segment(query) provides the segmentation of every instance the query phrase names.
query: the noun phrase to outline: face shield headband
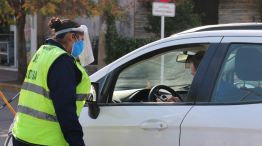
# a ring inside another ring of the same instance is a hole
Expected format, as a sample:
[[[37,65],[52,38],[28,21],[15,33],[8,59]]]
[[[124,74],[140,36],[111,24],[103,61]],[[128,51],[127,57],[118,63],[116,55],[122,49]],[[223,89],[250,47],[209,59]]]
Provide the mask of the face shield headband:
[[[78,32],[84,32],[84,48],[82,53],[80,54],[79,59],[81,63],[82,66],[86,66],[92,63],[94,60],[93,52],[90,39],[87,26],[85,25],[81,25],[80,27],[76,28],[69,28],[61,30],[56,32],[55,35],[58,35],[64,33],[73,31]]]

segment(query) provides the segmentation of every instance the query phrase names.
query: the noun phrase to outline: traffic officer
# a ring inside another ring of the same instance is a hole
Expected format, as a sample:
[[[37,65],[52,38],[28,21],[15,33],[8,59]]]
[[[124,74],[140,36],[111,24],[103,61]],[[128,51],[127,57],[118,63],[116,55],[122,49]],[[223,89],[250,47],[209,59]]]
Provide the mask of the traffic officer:
[[[62,20],[58,18],[52,18],[49,22],[49,28],[53,29],[55,33],[54,37],[50,39],[47,39],[45,44],[41,46],[33,57],[28,66],[26,76],[21,89],[17,110],[17,114],[14,122],[13,133],[13,145],[16,146],[42,145],[55,146],[84,146],[83,135],[82,128],[78,120],[79,114],[85,103],[85,100],[90,92],[90,80],[84,68],[76,60],[85,48],[84,41],[85,29],[74,21],[67,19]]]

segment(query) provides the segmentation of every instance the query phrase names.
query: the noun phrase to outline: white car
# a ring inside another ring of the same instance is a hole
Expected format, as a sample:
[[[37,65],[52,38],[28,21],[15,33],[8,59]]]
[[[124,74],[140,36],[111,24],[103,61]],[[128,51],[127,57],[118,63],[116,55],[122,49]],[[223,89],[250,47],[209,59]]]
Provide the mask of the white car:
[[[84,138],[86,145],[91,146],[211,146],[260,146],[262,143],[262,119],[259,115],[262,110],[262,24],[247,23],[243,24],[238,24],[216,25],[201,27],[182,32],[146,45],[126,55],[103,68],[91,76],[95,91],[94,97],[97,100],[86,105],[80,115],[80,120],[84,133]],[[181,63],[183,59],[185,60],[188,54],[197,52],[205,50],[205,54],[198,68],[195,76],[193,77],[186,63]],[[169,94],[175,95],[178,94],[183,101],[179,102],[156,102],[156,96],[168,95]]]

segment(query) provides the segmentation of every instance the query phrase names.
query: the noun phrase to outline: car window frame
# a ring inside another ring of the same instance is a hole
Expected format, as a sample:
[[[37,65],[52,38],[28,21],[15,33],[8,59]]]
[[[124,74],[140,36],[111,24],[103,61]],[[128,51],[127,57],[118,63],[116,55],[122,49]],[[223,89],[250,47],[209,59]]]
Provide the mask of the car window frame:
[[[197,97],[198,98],[199,98],[204,95],[205,101],[202,101],[198,99],[196,99],[196,101],[195,105],[204,106],[213,106],[234,105],[253,104],[262,103],[261,101],[243,102],[230,102],[224,103],[226,102],[215,103],[209,102],[211,101],[211,97],[215,88],[216,83],[220,72],[220,70],[224,62],[224,58],[226,57],[228,51],[231,44],[262,44],[261,41],[262,36],[224,36],[222,39],[220,44],[217,50],[221,49],[221,52],[219,53],[224,53],[223,58],[222,60],[216,62],[216,64],[219,68],[219,71],[212,75],[212,72],[209,72],[205,75],[208,76],[211,78],[213,79],[211,80],[210,81],[212,86],[210,88],[213,90],[208,90],[208,92],[202,90],[206,90],[203,88],[199,90],[201,91],[197,90],[201,93],[196,93]],[[203,82],[202,84],[206,84],[204,82],[210,82],[206,80],[202,80]],[[194,80],[192,84],[196,84],[194,82]],[[210,76],[214,76],[212,77],[210,77]]]
[[[209,50],[205,56],[204,56],[203,60],[199,66],[199,70],[195,76],[195,78],[193,79],[191,91],[189,93],[189,98],[196,98],[193,100],[197,103],[195,104],[203,103],[207,103],[209,102],[213,92],[216,82],[217,79],[219,75],[221,66],[222,66],[225,56],[227,53],[228,47],[228,43],[219,43],[209,48]]]
[[[235,102],[212,102],[211,99],[215,90],[216,84],[217,83],[219,79],[220,71],[222,68],[224,64],[225,57],[228,55],[228,51],[230,50],[231,45],[236,44],[248,44],[261,45],[262,47],[262,43],[254,42],[232,42],[228,43],[221,43],[220,49],[222,49],[224,54],[223,60],[220,60],[218,66],[219,64],[219,73],[218,71],[215,78],[215,82],[213,84],[211,93],[209,93],[209,95],[208,102],[196,102],[197,105],[238,105],[249,104],[253,104],[262,103],[262,99],[261,101],[251,101],[239,102],[233,101]]]
[[[138,103],[120,103],[122,104],[111,103],[108,101],[112,101],[112,98],[116,82],[119,75],[121,71],[127,67],[136,63],[140,61],[145,60],[159,54],[173,50],[181,48],[181,46],[190,46],[198,44],[209,44],[209,46],[208,50],[210,50],[210,46],[211,47],[216,49],[218,46],[220,42],[215,42],[217,43],[206,41],[207,42],[201,41],[203,42],[199,42],[191,43],[189,42],[176,45],[174,45],[166,47],[160,47],[157,49],[153,51],[149,52],[137,57],[136,58],[125,63],[117,68],[116,68],[109,73],[108,73],[107,77],[107,81],[104,87],[103,88],[103,92],[100,94],[105,96],[102,97],[107,99],[101,100],[99,101],[103,101],[103,104],[101,105],[111,105],[109,106],[115,105],[113,106],[118,105],[118,106],[123,105],[162,105],[158,103],[148,103],[144,104]],[[179,105],[191,105],[195,103],[195,99],[192,99],[192,102],[171,103],[165,104],[168,105],[172,104]],[[190,89],[189,92],[191,96],[196,97],[196,93],[198,92],[192,92],[192,94]],[[194,80],[199,77],[197,72],[192,83],[193,85]],[[221,42],[222,38],[222,37],[215,37],[220,39]],[[185,38],[188,39],[195,39],[193,38]],[[209,38],[207,37],[200,37],[203,38]],[[174,41],[178,41],[176,40],[171,40]],[[161,44],[157,44],[155,45],[159,45]]]

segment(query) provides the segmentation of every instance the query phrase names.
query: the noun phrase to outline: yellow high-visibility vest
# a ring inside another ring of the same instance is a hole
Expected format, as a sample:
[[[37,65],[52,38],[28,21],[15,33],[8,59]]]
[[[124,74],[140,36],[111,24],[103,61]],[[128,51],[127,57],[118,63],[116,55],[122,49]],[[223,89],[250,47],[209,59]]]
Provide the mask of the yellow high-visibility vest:
[[[57,120],[56,114],[54,108],[53,103],[49,96],[50,91],[47,85],[47,80],[48,72],[51,66],[56,59],[63,54],[66,54],[67,52],[60,48],[56,46],[48,45],[42,45],[33,57],[28,67],[25,79],[23,84],[21,88],[16,116],[13,129],[13,135],[17,138],[33,144],[36,144],[52,146],[67,146],[68,144],[64,138],[59,124]],[[90,80],[85,70],[79,63],[75,61],[76,66],[80,70],[82,74],[82,78],[81,82],[77,85],[76,90],[76,105],[77,109],[76,113],[79,116],[82,109],[85,103],[85,99],[89,96],[90,90]]]

